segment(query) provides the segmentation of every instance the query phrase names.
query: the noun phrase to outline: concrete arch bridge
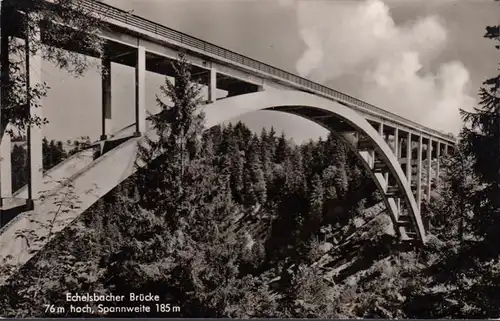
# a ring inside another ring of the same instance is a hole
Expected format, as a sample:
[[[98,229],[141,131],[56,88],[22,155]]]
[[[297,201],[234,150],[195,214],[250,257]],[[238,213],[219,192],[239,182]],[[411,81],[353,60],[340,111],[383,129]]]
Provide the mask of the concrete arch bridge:
[[[177,31],[95,0],[78,0],[78,4],[90,14],[98,13],[104,16],[107,25],[101,34],[106,41],[106,56],[102,58],[102,137],[89,148],[73,156],[42,174],[42,134],[38,128],[31,128],[28,142],[30,176],[28,185],[17,191],[12,191],[11,176],[11,141],[4,128],[0,144],[0,186],[2,205],[0,212],[0,262],[23,265],[48,241],[42,240],[27,247],[25,239],[17,236],[24,231],[31,230],[39,236],[49,235],[49,223],[53,222],[52,233],[62,230],[93,204],[134,172],[138,141],[145,135],[154,135],[146,119],[145,84],[146,71],[172,76],[171,62],[177,58],[179,50],[184,51],[193,71],[207,90],[205,111],[209,127],[256,110],[272,110],[294,114],[312,121],[326,128],[345,141],[361,160],[379,189],[401,241],[426,242],[426,227],[420,214],[422,200],[430,197],[432,189],[439,185],[439,159],[455,146],[454,138],[322,85]],[[135,67],[135,123],[117,132],[109,132],[112,119],[111,62]],[[68,188],[59,183],[60,179],[71,183],[74,194],[78,196],[79,206],[60,213],[54,218],[58,201]],[[2,67],[8,63],[5,43],[9,36],[24,38],[18,27],[1,25]],[[27,67],[31,72],[30,83],[38,83],[41,65],[41,54],[33,53],[27,61]],[[14,17],[23,13],[13,11],[7,0],[2,1],[1,15]],[[41,109],[31,106],[31,112],[40,116]],[[429,173],[424,181],[422,171],[425,166]],[[94,154],[94,147],[101,149],[98,158]],[[78,52],[78,48],[64,48]],[[221,90],[227,93],[225,97],[220,94]],[[39,34],[44,35],[42,25]],[[429,170],[435,162],[435,170]]]

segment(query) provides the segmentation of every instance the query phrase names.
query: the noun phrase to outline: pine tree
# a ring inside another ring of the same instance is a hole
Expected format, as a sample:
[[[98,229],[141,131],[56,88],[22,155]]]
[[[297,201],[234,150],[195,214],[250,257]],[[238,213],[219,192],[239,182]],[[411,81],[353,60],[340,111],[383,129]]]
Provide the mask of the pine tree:
[[[309,203],[310,208],[309,213],[310,220],[311,225],[317,228],[321,223],[323,217],[323,213],[324,191],[323,184],[320,176],[317,174],[313,177],[311,191],[309,198],[310,198]]]
[[[500,225],[500,74],[497,75],[485,81],[479,91],[480,101],[480,106],[475,108],[473,112],[461,111],[463,118],[467,125],[463,130],[462,136],[464,143],[466,156],[472,156],[474,163],[474,169],[484,186],[481,196],[481,208],[476,211],[476,219],[480,229],[484,236],[498,238],[498,228],[494,229],[491,228]],[[500,25],[487,27],[484,37],[497,41],[496,49],[500,50]]]
[[[459,144],[453,157],[445,158],[442,166],[443,170],[441,185],[438,191],[438,196],[430,205],[433,233],[437,235],[441,240],[462,243],[466,237],[470,238],[472,212],[474,214],[477,203],[474,199],[476,196],[481,194],[480,181],[473,169],[474,157],[465,154],[465,145]]]
[[[62,161],[68,156],[62,147],[62,142],[53,140],[49,141],[44,137],[42,142],[43,156],[43,166],[44,170],[47,170],[58,164]]]
[[[139,146],[140,150],[139,161],[146,164],[145,170],[140,171],[140,193],[143,198],[142,206],[169,218],[172,224],[171,228],[175,230],[179,218],[171,214],[176,212],[184,191],[183,178],[186,172],[186,167],[191,159],[195,157],[199,150],[199,142],[203,129],[204,114],[198,110],[201,103],[200,93],[201,88],[191,82],[191,75],[190,66],[182,54],[179,60],[173,64],[176,73],[175,84],[167,78],[165,85],[160,87],[161,92],[165,98],[169,98],[173,102],[172,106],[167,105],[160,96],[157,96],[157,103],[161,110],[158,114],[152,116],[151,120],[157,135],[157,139],[151,138],[146,138],[146,143]],[[177,213],[182,216],[188,213]]]
[[[217,150],[217,154],[220,155],[220,159],[219,166],[223,173],[229,175],[230,183],[230,188],[235,202],[242,203],[243,199],[244,179],[243,175],[245,163],[245,156],[244,152],[240,150],[239,146],[238,139],[234,134],[234,126],[230,124],[223,129],[223,130],[221,143]]]
[[[260,144],[258,136],[254,136],[251,140],[246,150],[246,163],[244,169],[244,184],[243,182],[244,190],[244,202],[246,206],[253,206],[258,204],[263,205],[266,200],[266,184],[260,156]]]
[[[467,153],[474,156],[474,167],[483,182],[488,185],[490,201],[493,201],[496,208],[500,207],[500,165],[500,73],[494,77],[487,79],[483,84],[479,91],[480,101],[480,107],[476,107],[473,112],[461,111],[464,120],[470,127],[465,127],[462,135],[465,143]],[[485,38],[494,39],[500,44],[500,25],[486,28]],[[497,49],[500,49],[500,45],[496,45]]]
[[[262,169],[264,173],[265,181],[270,183],[273,179],[272,166],[273,153],[272,148],[273,150],[273,145],[268,135],[267,130],[263,128],[260,135],[260,153],[262,161]]]
[[[281,135],[278,139],[278,140],[275,153],[275,162],[278,163],[282,163],[287,159],[290,154],[290,149],[289,144],[286,139],[284,132],[283,131]]]
[[[166,85],[161,87],[161,92],[173,102],[172,107],[165,104],[160,96],[157,100],[162,112],[152,118],[157,135],[147,139],[140,147],[140,157],[138,161],[144,164],[130,188],[136,190],[137,202],[131,201],[123,215],[125,234],[131,239],[114,257],[107,275],[112,278],[113,289],[122,293],[133,291],[154,291],[170,302],[175,302],[183,306],[182,316],[226,316],[226,306],[238,297],[240,287],[238,264],[247,253],[242,232],[231,231],[230,227],[238,208],[233,202],[230,187],[229,172],[217,169],[216,152],[210,135],[202,135],[204,116],[200,108],[199,87],[191,81],[190,65],[182,55],[174,64],[176,76],[174,85],[167,78]]]
[[[234,126],[233,130],[233,134],[240,150],[245,150],[252,138],[253,134],[251,130],[247,127],[240,121]]]
[[[325,200],[335,200],[339,197],[337,189],[338,189],[337,182],[337,177],[339,176],[337,167],[332,166],[328,166],[330,167],[325,168],[322,173],[322,178],[324,183],[325,191]]]

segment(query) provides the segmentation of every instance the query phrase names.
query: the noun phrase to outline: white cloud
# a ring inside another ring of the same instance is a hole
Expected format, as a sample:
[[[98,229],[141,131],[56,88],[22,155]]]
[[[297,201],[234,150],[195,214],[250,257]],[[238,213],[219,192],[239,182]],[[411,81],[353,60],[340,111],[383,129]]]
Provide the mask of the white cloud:
[[[392,18],[388,5],[381,0],[351,1],[313,1],[303,0],[294,3],[301,31],[300,35],[306,45],[306,49],[296,65],[297,70],[300,74],[321,82],[325,82],[348,75],[357,78],[362,89],[362,98],[383,108],[399,113],[425,125],[456,133],[460,127],[459,108],[469,109],[474,104],[474,99],[468,95],[469,73],[462,63],[456,61],[445,63],[432,72],[428,71],[429,63],[442,52],[447,43],[447,32],[444,24],[439,17],[433,16],[422,17],[405,25],[396,25]]]

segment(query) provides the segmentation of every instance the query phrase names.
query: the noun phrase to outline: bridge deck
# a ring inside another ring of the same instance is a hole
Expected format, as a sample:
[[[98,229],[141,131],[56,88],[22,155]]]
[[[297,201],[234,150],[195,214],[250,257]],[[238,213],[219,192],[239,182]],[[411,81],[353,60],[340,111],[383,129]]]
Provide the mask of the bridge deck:
[[[267,64],[245,56],[197,38],[186,34],[104,3],[94,0],[77,0],[79,5],[88,10],[91,10],[106,18],[108,23],[128,26],[151,33],[168,41],[180,44],[185,48],[199,53],[199,52],[222,58],[243,66],[252,71],[272,77],[273,79],[282,80],[294,84],[297,89],[304,90],[329,98],[362,112],[377,116],[391,121],[408,128],[419,130],[426,134],[440,139],[452,145],[456,144],[455,138],[436,130],[427,127],[378,107],[328,87]]]

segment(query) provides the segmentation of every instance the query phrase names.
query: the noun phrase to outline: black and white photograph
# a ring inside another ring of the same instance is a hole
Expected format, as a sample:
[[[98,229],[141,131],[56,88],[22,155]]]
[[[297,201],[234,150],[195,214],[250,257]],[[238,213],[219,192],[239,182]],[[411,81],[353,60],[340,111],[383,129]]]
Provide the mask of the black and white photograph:
[[[500,0],[0,0],[0,318],[257,318],[302,319],[500,319]]]

